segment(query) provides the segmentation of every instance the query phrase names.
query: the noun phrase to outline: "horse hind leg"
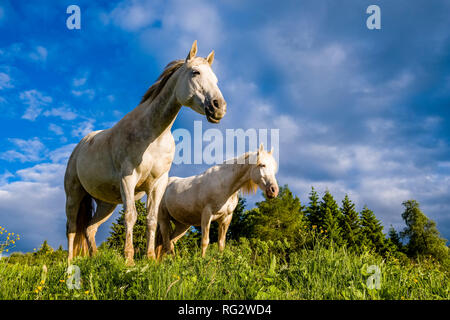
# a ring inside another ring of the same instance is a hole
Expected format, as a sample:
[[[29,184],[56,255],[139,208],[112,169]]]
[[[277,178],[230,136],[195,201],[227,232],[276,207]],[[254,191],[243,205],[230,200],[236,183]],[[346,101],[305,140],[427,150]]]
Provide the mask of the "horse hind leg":
[[[66,215],[67,219],[66,230],[68,242],[68,262],[70,263],[74,256],[74,242],[77,230],[77,220],[82,201],[86,197],[87,193],[82,187],[81,184],[74,182],[68,189],[66,186]]]
[[[172,231],[171,227],[169,214],[166,208],[161,204],[158,216],[158,237],[157,241],[155,252],[157,260],[161,254],[161,250],[164,253],[173,253],[173,246],[170,240],[170,236]]]
[[[86,231],[86,236],[88,244],[90,257],[96,254],[97,250],[95,239],[95,236],[100,225],[104,223],[112,214],[117,205],[108,203],[100,200],[96,200],[97,206],[96,210],[94,215],[90,221]]]
[[[177,221],[174,221],[175,227],[175,228],[171,236],[171,240],[174,245],[189,229],[190,227],[190,225],[186,225]]]

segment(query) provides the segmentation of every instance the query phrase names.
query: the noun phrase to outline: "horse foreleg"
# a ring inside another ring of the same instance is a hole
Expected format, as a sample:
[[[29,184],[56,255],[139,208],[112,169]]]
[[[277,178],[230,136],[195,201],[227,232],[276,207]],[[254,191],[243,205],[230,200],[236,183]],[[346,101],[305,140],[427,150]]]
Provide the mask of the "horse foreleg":
[[[133,175],[129,175],[122,178],[121,183],[121,195],[124,207],[125,215],[125,223],[126,231],[124,253],[126,261],[128,265],[134,265],[134,259],[133,236],[133,227],[136,222],[137,218],[137,211],[135,205],[135,191],[136,179]]]
[[[219,223],[218,237],[219,251],[223,251],[225,247],[226,235],[227,232],[232,219],[232,214],[231,214],[227,216],[222,220]]]
[[[202,239],[201,243],[202,257],[204,257],[205,256],[207,247],[209,243],[209,237],[210,227],[212,216],[211,210],[208,207],[203,210],[201,219]]]
[[[147,257],[150,259],[156,259],[155,250],[155,236],[158,219],[158,213],[160,206],[161,200],[168,182],[168,174],[167,172],[160,177],[159,177],[153,186],[152,190],[147,194],[147,252]]]
[[[92,257],[97,251],[97,249],[95,240],[95,236],[98,229],[100,225],[106,221],[112,214],[117,205],[98,200],[96,200],[97,204],[97,208],[94,215],[89,223],[86,233],[89,249],[89,253]]]

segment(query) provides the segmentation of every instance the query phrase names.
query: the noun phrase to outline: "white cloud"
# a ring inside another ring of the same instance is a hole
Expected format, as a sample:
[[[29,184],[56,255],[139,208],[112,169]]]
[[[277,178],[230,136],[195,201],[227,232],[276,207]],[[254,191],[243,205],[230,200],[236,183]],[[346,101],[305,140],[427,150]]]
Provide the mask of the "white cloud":
[[[59,126],[55,124],[51,123],[49,125],[49,130],[56,134],[57,135],[63,135],[63,129]]]
[[[86,89],[84,90],[73,90],[71,91],[73,95],[78,97],[85,96],[90,100],[94,98],[95,94],[95,90],[91,89]]]
[[[64,175],[65,169],[65,165],[57,163],[45,163],[41,164],[38,164],[32,167],[19,170],[15,174],[20,177],[22,181],[38,182],[43,183],[51,183],[57,181]]]
[[[93,122],[93,120],[88,120],[90,121],[85,121],[78,124],[76,128],[72,130],[72,136],[77,137],[83,137],[87,135],[88,133],[92,132],[94,127]]]
[[[27,109],[22,117],[23,119],[27,119],[33,121],[41,114],[42,110],[42,106],[47,105],[52,102],[52,98],[49,96],[45,96],[40,92],[34,89],[26,91],[20,93],[20,98],[24,104],[28,105]]]
[[[38,62],[45,62],[47,58],[48,54],[48,52],[46,48],[42,46],[36,46],[33,51],[29,53],[28,57],[32,60]]]
[[[48,117],[50,116],[59,117],[64,120],[72,120],[76,118],[77,118],[77,114],[69,108],[64,106],[65,107],[53,108],[50,110],[45,111],[43,114],[44,116]]]
[[[64,163],[67,161],[76,145],[77,144],[68,144],[56,149],[49,153],[49,156],[53,163]]]
[[[4,173],[0,175],[0,186],[1,186],[8,183],[8,179],[14,176],[12,173],[7,170],[6,169]]]
[[[12,85],[10,76],[8,74],[1,72],[0,73],[0,90],[6,89],[9,88],[13,88],[13,85]]]
[[[79,78],[74,78],[72,82],[73,86],[77,87],[80,86],[84,85],[86,83],[87,79],[87,77],[83,77]]]
[[[65,243],[64,228],[65,224],[64,199],[64,192],[62,186],[62,177],[59,177],[56,183],[32,181],[18,181],[7,184],[0,187],[0,216],[2,223],[8,226],[8,230],[21,234],[21,241],[34,246],[41,244],[43,240],[48,239],[51,245],[54,246]]]
[[[13,161],[18,160],[21,162],[40,161],[43,157],[42,153],[45,151],[45,147],[40,140],[36,137],[26,140],[14,138],[8,139],[18,148],[14,150],[9,150],[0,154],[0,158],[9,161]]]
[[[137,31],[152,24],[157,17],[157,15],[154,9],[155,5],[155,1],[151,2],[147,1],[131,0],[133,1],[124,1],[120,3],[108,14],[103,14],[101,18],[106,25],[112,22],[125,30],[130,31]]]

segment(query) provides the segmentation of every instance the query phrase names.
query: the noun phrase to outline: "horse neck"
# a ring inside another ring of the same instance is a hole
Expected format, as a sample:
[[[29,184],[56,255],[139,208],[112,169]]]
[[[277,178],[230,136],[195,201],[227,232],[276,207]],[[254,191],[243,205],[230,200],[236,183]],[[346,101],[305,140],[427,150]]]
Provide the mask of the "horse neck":
[[[133,136],[135,145],[139,145],[139,141],[143,146],[147,145],[166,132],[170,132],[172,126],[182,106],[177,101],[174,90],[178,76],[175,72],[167,82],[161,92],[152,101],[146,101],[142,103],[123,118],[118,124],[118,128],[136,133]]]
[[[254,165],[249,163],[241,164],[235,163],[231,164],[223,163],[217,172],[222,178],[225,186],[228,186],[227,194],[231,195],[238,191],[246,183],[251,179],[250,175],[251,169]]]
[[[175,87],[178,76],[178,72],[175,72],[167,82],[162,90],[155,99],[148,103],[147,107],[144,110],[143,120],[145,120],[148,128],[157,132],[162,133],[167,130],[170,130],[181,108],[181,104],[178,103],[175,94]]]

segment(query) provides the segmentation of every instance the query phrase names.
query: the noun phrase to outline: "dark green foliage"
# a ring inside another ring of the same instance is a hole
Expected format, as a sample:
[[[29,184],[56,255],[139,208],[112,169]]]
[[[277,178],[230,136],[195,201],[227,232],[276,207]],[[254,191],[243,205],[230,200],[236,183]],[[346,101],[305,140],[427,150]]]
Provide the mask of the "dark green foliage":
[[[298,197],[294,196],[287,186],[280,187],[280,189],[278,197],[274,199],[265,199],[264,201],[256,203],[258,211],[253,214],[254,232],[253,236],[262,240],[283,241],[285,239],[292,244],[296,244],[302,237],[301,232],[303,232],[305,223],[303,208]]]
[[[311,191],[309,195],[309,203],[305,210],[305,214],[310,225],[310,226],[314,225],[318,226],[322,225],[322,218],[320,214],[319,197],[317,193],[314,188],[315,187],[311,187]]]
[[[322,198],[319,208],[320,215],[322,220],[318,227],[320,229],[326,230],[327,234],[327,239],[338,245],[344,244],[344,241],[342,237],[342,230],[340,226],[340,222],[342,221],[342,214],[335,200],[329,191],[327,190]]]
[[[365,205],[361,213],[361,243],[364,247],[369,249],[373,249],[378,252],[382,252],[384,245],[384,241],[385,237],[383,233],[383,227],[378,219],[377,220],[372,210],[368,209]]]
[[[146,212],[145,203],[140,200],[135,202],[137,213],[137,220],[134,226],[133,231],[133,243],[136,257],[140,257],[145,256],[146,252],[146,232],[147,228],[146,217],[147,216]],[[125,212],[123,208],[119,213],[119,216],[115,223],[111,226],[111,230],[110,235],[106,241],[107,247],[111,248],[116,249],[122,252],[124,250],[125,236]]]
[[[407,226],[400,235],[391,227],[387,238],[383,232],[383,227],[372,211],[365,206],[359,216],[355,209],[355,205],[346,194],[340,209],[330,192],[327,190],[320,201],[317,193],[312,186],[309,196],[309,204],[305,209],[298,198],[285,186],[280,189],[279,197],[275,199],[269,199],[256,203],[256,207],[245,211],[245,199],[240,197],[227,234],[227,240],[237,240],[243,238],[257,238],[263,240],[287,242],[292,250],[303,248],[312,249],[318,240],[321,244],[341,246],[345,245],[348,249],[358,252],[372,250],[384,256],[392,256],[403,260],[407,259],[405,252],[411,257],[426,256],[431,256],[442,262],[448,261],[449,251],[444,239],[440,238],[435,223],[427,218],[420,210],[417,202],[413,200],[404,202],[405,211],[402,215]],[[134,228],[134,241],[135,253],[137,258],[145,256],[146,248],[146,210],[143,202],[137,201],[138,220]],[[112,227],[110,236],[104,245],[108,247],[123,251],[125,234],[124,213],[121,209],[119,217]],[[182,250],[188,248],[197,250],[201,235],[200,228],[192,227],[187,233],[176,245],[176,250]],[[217,224],[213,222],[210,233],[211,243],[217,242]],[[44,243],[40,251],[48,251],[48,245]]]
[[[399,233],[391,226],[388,233],[388,238],[398,251],[403,251],[404,248],[403,247]]]
[[[35,253],[42,255],[44,255],[50,253],[54,251],[52,247],[48,244],[47,240],[44,240],[43,244],[41,246],[37,252]]]
[[[409,240],[406,246],[406,250],[409,256],[415,257],[420,256],[431,256],[442,262],[449,260],[449,250],[446,244],[446,239],[441,238],[436,226],[435,222],[430,219],[420,210],[419,203],[414,200],[409,200],[402,203],[405,208],[405,210],[402,215],[406,225],[405,229],[401,232],[401,236]]]
[[[347,248],[350,248],[354,250],[358,248],[360,233],[360,224],[358,212],[355,209],[355,205],[349,198],[347,194],[342,202],[341,213],[342,211],[342,218],[341,223],[342,235],[343,241],[347,244]]]

